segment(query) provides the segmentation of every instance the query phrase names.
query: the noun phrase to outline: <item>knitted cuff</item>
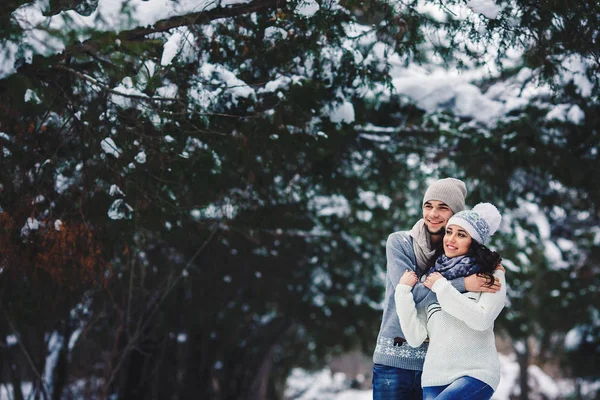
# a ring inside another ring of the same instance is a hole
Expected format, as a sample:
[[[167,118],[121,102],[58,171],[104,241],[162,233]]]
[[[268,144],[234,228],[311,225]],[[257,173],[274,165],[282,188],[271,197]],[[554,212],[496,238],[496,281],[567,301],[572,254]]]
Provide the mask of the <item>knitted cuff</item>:
[[[398,284],[396,287],[396,292],[403,293],[407,293],[412,291],[413,286],[411,286],[404,284]]]
[[[446,286],[451,284],[450,283],[446,278],[442,277],[435,282],[431,289],[434,293],[436,293],[441,290]]]

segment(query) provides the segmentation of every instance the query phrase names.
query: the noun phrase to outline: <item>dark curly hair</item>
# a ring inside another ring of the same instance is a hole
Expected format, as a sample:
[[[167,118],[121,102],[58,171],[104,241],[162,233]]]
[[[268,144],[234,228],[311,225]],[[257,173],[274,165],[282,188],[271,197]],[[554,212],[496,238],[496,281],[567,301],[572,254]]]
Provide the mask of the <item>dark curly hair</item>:
[[[498,252],[491,250],[484,245],[473,239],[472,240],[466,255],[475,259],[476,263],[482,269],[476,274],[486,278],[488,287],[493,286],[495,279],[493,275],[494,271],[498,265],[500,265],[502,260]],[[426,273],[434,266],[436,261],[443,253],[443,244],[441,244],[437,247],[433,256],[428,260]]]

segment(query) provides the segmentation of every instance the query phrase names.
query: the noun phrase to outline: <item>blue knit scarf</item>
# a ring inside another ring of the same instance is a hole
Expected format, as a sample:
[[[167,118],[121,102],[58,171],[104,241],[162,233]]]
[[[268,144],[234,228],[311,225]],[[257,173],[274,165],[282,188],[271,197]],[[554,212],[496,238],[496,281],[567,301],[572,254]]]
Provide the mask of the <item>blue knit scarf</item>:
[[[446,255],[442,254],[436,261],[434,266],[430,269],[429,274],[436,272],[441,273],[447,280],[452,280],[458,277],[465,277],[480,272],[481,268],[476,263],[475,259],[466,255],[449,258]]]

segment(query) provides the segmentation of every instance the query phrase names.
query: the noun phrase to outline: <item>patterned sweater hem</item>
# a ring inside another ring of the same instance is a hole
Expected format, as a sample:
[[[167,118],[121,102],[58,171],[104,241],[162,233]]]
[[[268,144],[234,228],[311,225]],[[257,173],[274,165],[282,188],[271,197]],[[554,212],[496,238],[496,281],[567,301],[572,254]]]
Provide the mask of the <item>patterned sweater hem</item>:
[[[379,336],[377,340],[377,344],[374,352],[373,359],[374,363],[402,369],[422,371],[426,353],[428,347],[428,343],[425,343],[418,347],[411,347],[405,342],[399,346],[398,345],[394,346],[394,339]]]

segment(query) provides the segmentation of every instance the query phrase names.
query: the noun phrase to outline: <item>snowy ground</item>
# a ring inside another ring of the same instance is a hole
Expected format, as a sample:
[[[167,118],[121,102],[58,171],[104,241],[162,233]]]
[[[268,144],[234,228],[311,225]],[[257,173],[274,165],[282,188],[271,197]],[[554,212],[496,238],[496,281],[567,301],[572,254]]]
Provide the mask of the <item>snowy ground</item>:
[[[326,369],[311,373],[296,368],[288,379],[285,394],[286,399],[303,400],[372,400],[372,390],[351,389],[349,381],[343,373],[332,374],[330,370]],[[573,384],[568,381],[556,382],[536,366],[529,366],[531,394],[531,398],[541,398],[552,400],[564,398],[573,392]],[[519,367],[514,357],[500,354],[501,368],[501,380],[498,388],[494,395],[492,400],[509,400],[509,395],[517,395],[519,391],[518,379]],[[583,392],[595,391],[600,386],[600,382],[586,388]]]
[[[350,382],[342,372],[333,374],[328,368],[314,372],[308,372],[301,369],[294,369],[287,381],[285,399],[304,400],[372,400],[372,390],[359,390],[350,388]],[[573,393],[573,382],[565,380],[556,382],[536,366],[529,366],[530,375],[531,399],[557,400],[566,398]],[[514,396],[519,394],[518,375],[518,365],[513,356],[500,355],[501,369],[501,382],[492,400],[509,400],[510,395]],[[582,399],[594,399],[595,393],[600,393],[600,381],[590,384],[582,385]],[[0,385],[0,400],[15,399],[11,385]],[[73,399],[86,399],[83,395],[79,396],[75,393],[83,393],[84,382],[81,381],[72,386]],[[31,393],[32,387],[31,383],[27,382],[22,384],[22,390],[25,398]]]

